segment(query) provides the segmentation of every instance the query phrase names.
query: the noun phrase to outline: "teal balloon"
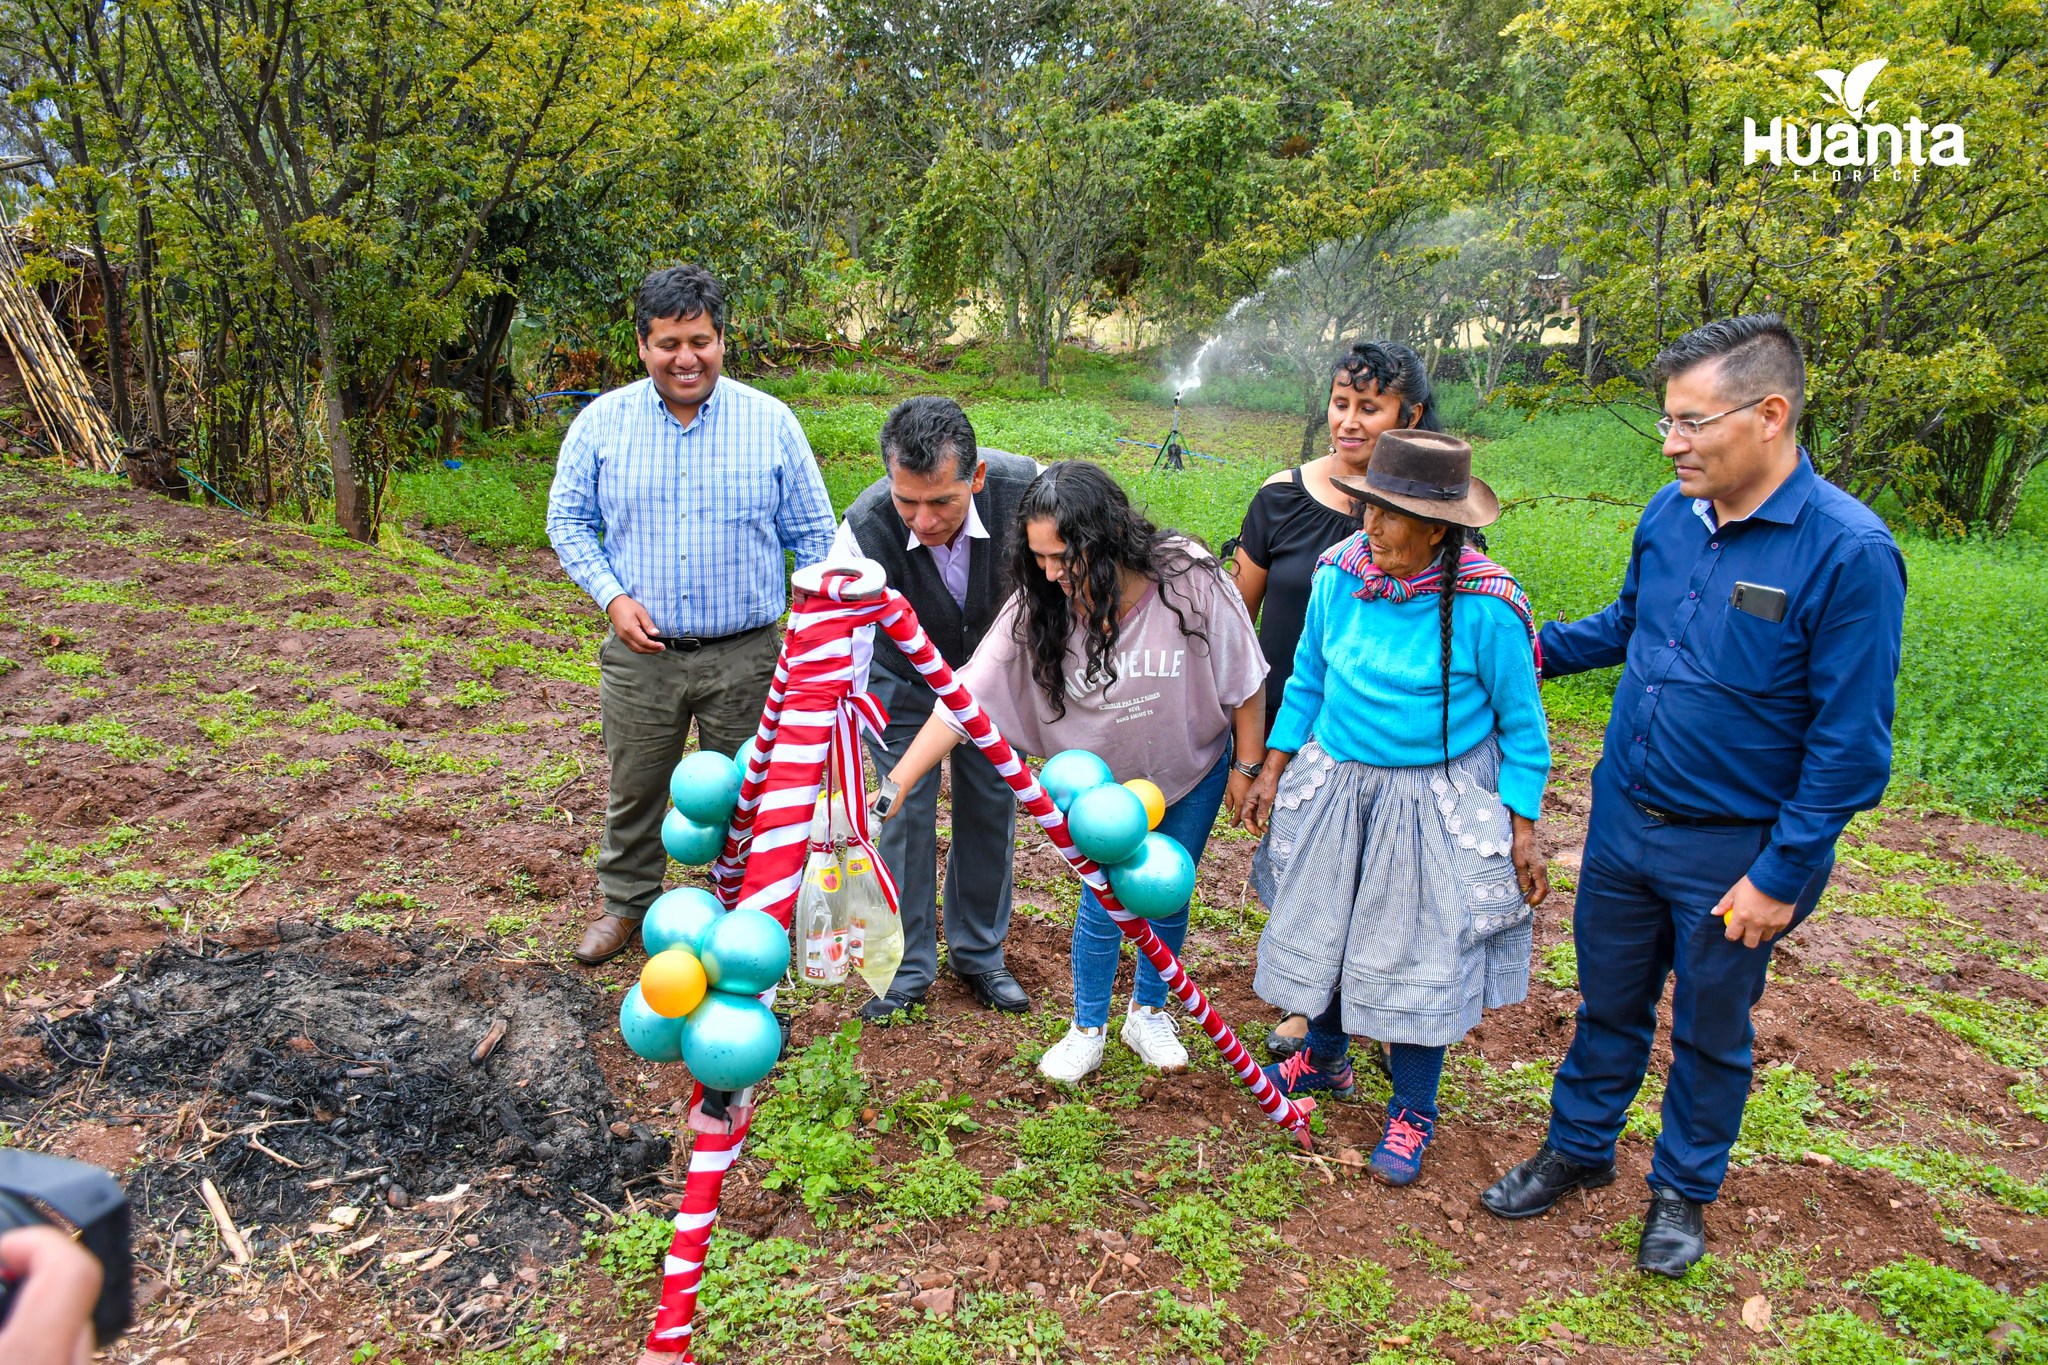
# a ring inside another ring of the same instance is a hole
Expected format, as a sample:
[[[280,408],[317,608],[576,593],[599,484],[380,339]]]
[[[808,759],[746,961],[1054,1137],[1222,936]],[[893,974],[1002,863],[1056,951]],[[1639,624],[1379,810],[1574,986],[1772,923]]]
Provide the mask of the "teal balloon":
[[[780,1057],[782,1045],[781,1026],[772,1011],[755,999],[714,991],[680,1023],[680,1050],[682,1059],[698,1082],[711,1089],[739,1090],[765,1079]]]
[[[1169,836],[1154,832],[1146,834],[1138,852],[1131,858],[1108,869],[1112,892],[1125,909],[1147,919],[1171,917],[1190,901],[1195,885],[1195,864],[1185,849]]]
[[[744,996],[758,995],[780,982],[788,969],[791,949],[789,935],[773,917],[757,909],[739,909],[725,915],[712,925],[697,950],[712,991]]]
[[[714,896],[700,888],[684,887],[665,892],[653,902],[642,921],[642,941],[648,957],[679,947],[697,954],[702,940],[725,911]]]
[[[734,766],[743,781],[752,760],[758,752],[755,739],[751,737],[743,743],[733,759]]]
[[[722,754],[700,750],[684,757],[673,771],[670,782],[670,795],[674,808],[696,824],[721,827],[729,821],[736,807],[741,785],[741,774],[733,760]]]
[[[726,836],[726,824],[707,825],[693,820],[678,810],[671,810],[664,819],[661,829],[662,842],[669,855],[678,862],[690,866],[703,866],[712,863],[723,849]]]
[[[1040,769],[1039,780],[1060,810],[1065,812],[1081,792],[1113,782],[1113,775],[1107,763],[1094,753],[1073,748],[1054,755],[1047,759]]]
[[[1135,857],[1144,841],[1149,829],[1149,816],[1143,799],[1129,788],[1112,782],[1087,789],[1074,798],[1066,813],[1070,835],[1078,851],[1107,868]]]
[[[625,995],[620,1006],[619,1026],[625,1042],[635,1054],[650,1062],[674,1062],[683,1058],[681,1036],[684,1020],[663,1018],[645,1003],[639,984],[635,984]]]

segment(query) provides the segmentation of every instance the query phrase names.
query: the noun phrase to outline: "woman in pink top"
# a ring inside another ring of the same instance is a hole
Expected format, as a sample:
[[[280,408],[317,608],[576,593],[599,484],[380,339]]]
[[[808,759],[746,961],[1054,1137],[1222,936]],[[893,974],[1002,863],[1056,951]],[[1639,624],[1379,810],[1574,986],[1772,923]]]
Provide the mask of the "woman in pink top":
[[[1158,827],[1199,861],[1221,803],[1234,813],[1260,768],[1232,762],[1233,751],[1262,754],[1265,662],[1241,597],[1209,554],[1195,542],[1150,524],[1108,474],[1089,462],[1051,464],[1026,490],[1016,518],[1023,532],[1007,551],[1012,595],[959,677],[1015,749],[1035,756],[1082,748],[1102,757],[1118,781],[1144,777],[1159,785],[1169,805]],[[1083,893],[1073,942],[1074,1018],[1067,1035],[1042,1058],[1039,1069],[1051,1079],[1074,1083],[1100,1067],[1122,935],[1090,890]],[[1185,1067],[1188,1056],[1165,1009],[1167,989],[1155,969],[1142,959],[1120,1039],[1149,1065],[1165,1070]],[[908,788],[963,738],[939,710],[888,776]],[[1177,953],[1186,934],[1188,907],[1152,926]]]

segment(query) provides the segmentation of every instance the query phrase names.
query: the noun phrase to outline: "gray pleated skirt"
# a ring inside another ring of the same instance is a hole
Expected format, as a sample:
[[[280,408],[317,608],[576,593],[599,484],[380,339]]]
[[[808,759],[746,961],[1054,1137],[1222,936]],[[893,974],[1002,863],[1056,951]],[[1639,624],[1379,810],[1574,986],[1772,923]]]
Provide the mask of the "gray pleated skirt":
[[[1284,1011],[1316,1017],[1341,984],[1345,1032],[1384,1041],[1441,1047],[1455,1042],[1479,1022],[1483,1010],[1517,1003],[1528,995],[1533,916],[1518,887],[1512,861],[1512,822],[1497,793],[1500,752],[1491,737],[1445,767],[1389,768],[1333,760],[1311,739],[1289,764],[1281,779],[1267,833],[1255,855],[1251,883],[1270,913],[1259,947],[1254,988],[1259,996]]]

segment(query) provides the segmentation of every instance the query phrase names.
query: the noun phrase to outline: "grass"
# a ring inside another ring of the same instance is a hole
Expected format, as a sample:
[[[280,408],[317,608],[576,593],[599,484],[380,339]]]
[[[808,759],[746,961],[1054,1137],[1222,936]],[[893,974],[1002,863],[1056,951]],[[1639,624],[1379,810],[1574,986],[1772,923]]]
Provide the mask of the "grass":
[[[932,1154],[890,1172],[883,1192],[876,1200],[877,1211],[907,1222],[935,1222],[960,1215],[982,1202],[983,1193],[981,1177],[948,1154]]]
[[[436,464],[399,476],[397,495],[399,511],[430,529],[455,528],[487,548],[543,547],[548,544],[545,526],[546,504],[559,434],[538,430],[526,433],[495,435],[478,443],[483,451],[453,471]]]
[[[1907,1365],[1908,1358],[1898,1344],[1850,1310],[1838,1309],[1807,1316],[1785,1333],[1785,1347],[1767,1358],[1789,1365]]]
[[[670,1219],[645,1211],[604,1224],[604,1215],[593,1212],[586,1215],[587,1226],[583,1236],[583,1248],[618,1288],[621,1315],[636,1313],[650,1303],[659,1285],[659,1271],[672,1240],[673,1228]]]
[[[2048,1295],[2039,1289],[2020,1299],[1986,1285],[1967,1274],[1911,1256],[1872,1271],[1857,1285],[1906,1337],[1935,1351],[1942,1360],[1961,1362],[2027,1362],[2036,1365],[2048,1360]],[[2002,1342],[1993,1335],[2005,1326]]]
[[[31,738],[58,742],[97,745],[118,761],[137,762],[162,754],[167,746],[147,736],[136,735],[127,724],[106,716],[96,716],[84,722],[30,726],[28,732]]]
[[[1135,1232],[1153,1239],[1154,1248],[1181,1264],[1180,1281],[1189,1287],[1228,1291],[1236,1288],[1244,1278],[1245,1262],[1239,1248],[1257,1251],[1278,1246],[1278,1237],[1262,1225],[1253,1225],[1241,1232],[1235,1230],[1231,1211],[1208,1195],[1189,1195],[1178,1198],[1161,1211],[1136,1223]]]
[[[869,1083],[858,1067],[859,1020],[850,1020],[837,1032],[819,1039],[784,1062],[756,1115],[753,1156],[770,1167],[761,1184],[768,1189],[794,1188],[815,1220],[829,1226],[840,1214],[839,1200],[846,1196],[877,1191],[873,1143],[852,1131],[869,1095]]]
[[[774,1345],[791,1346],[815,1334],[822,1311],[815,1296],[793,1281],[807,1272],[819,1253],[788,1238],[773,1238],[749,1244],[724,1229],[715,1230],[708,1250],[692,1343],[700,1361],[775,1359],[782,1353],[762,1350]]]
[[[1760,1070],[1754,1082],[1731,1158],[1744,1165],[1766,1157],[1797,1164],[1811,1151],[1850,1168],[1883,1171],[1927,1191],[1946,1214],[1959,1215],[1973,1199],[1990,1199],[2025,1214],[2048,1214],[2048,1183],[2028,1183],[1994,1162],[1934,1142],[1866,1142],[1834,1122],[1839,1117],[1828,1107],[1817,1078],[1788,1064]]]
[[[953,1365],[967,1361],[1056,1361],[1066,1355],[1067,1335],[1059,1315],[1028,1295],[981,1292],[962,1293],[955,1315],[948,1321],[926,1320],[906,1331],[896,1327],[883,1328],[869,1316],[856,1317],[850,1325],[850,1353],[858,1365]]]
[[[1082,1223],[1106,1200],[1127,1185],[1129,1177],[1102,1159],[1119,1128],[1112,1116],[1071,1101],[1021,1121],[1014,1133],[1018,1164],[995,1180],[992,1192],[1012,1202],[1009,1214],[1014,1220],[1031,1223]]]
[[[1195,448],[1226,451],[1227,464],[1196,463],[1191,473],[1153,474],[1150,451],[1116,439],[1157,440],[1166,425],[1171,394],[1156,372],[1121,359],[1062,352],[1062,389],[1047,395],[994,374],[981,353],[968,351],[943,375],[879,365],[799,373],[763,383],[791,401],[822,467],[834,506],[841,509],[878,474],[877,437],[891,402],[914,390],[952,392],[966,405],[981,441],[1043,460],[1083,457],[1105,462],[1152,517],[1218,546],[1236,533],[1244,508],[1264,478],[1293,457],[1298,433],[1292,375],[1212,376],[1188,395],[1187,434]],[[2036,480],[2006,541],[1939,541],[1905,531],[1899,535],[1911,583],[1895,736],[1897,777],[1925,783],[1974,809],[2010,815],[2048,800],[2048,727],[2030,699],[2048,690],[2048,481]],[[1509,505],[1489,535],[1495,556],[1515,570],[1541,617],[1578,619],[1610,603],[1626,568],[1637,508],[1670,478],[1656,445],[1602,412],[1555,413],[1527,422],[1516,413],[1478,407],[1464,384],[1445,384],[1439,397],[1446,424],[1475,438],[1477,470]],[[489,547],[545,547],[545,500],[558,430],[468,437],[461,470],[431,466],[400,477],[400,514],[429,527],[457,528]],[[1605,720],[1617,669],[1551,682],[1544,693],[1552,718],[1597,726]]]
[[[44,667],[62,676],[78,678],[101,676],[106,672],[103,657],[92,653],[81,651],[57,651],[44,656],[41,661]]]
[[[1183,1302],[1163,1291],[1154,1295],[1149,1318],[1164,1343],[1180,1358],[1206,1365],[1223,1365],[1227,1362],[1256,1360],[1268,1343],[1262,1333],[1246,1333],[1242,1341],[1234,1344],[1229,1339],[1238,1322],[1226,1306]]]

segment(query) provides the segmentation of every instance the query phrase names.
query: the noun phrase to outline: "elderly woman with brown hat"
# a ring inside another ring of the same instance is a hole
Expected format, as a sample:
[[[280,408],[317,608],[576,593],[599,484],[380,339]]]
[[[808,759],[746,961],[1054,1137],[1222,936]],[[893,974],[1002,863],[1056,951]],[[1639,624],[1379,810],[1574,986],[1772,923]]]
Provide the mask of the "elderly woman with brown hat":
[[[1433,1135],[1445,1049],[1478,1023],[1482,1010],[1513,1004],[1527,995],[1534,907],[1549,893],[1535,828],[1551,761],[1533,651],[1533,618],[1526,597],[1507,571],[1467,544],[1467,533],[1498,519],[1499,499],[1471,473],[1471,447],[1449,435],[1413,429],[1384,432],[1365,477],[1337,482],[1366,507],[1363,531],[1323,554],[1314,576],[1305,625],[1261,773],[1240,808],[1246,828],[1266,833],[1254,861],[1253,884],[1271,913],[1259,947],[1255,991],[1277,1008],[1309,1015],[1308,1047],[1267,1070],[1282,1092],[1352,1095],[1351,1035],[1386,1041],[1393,1089],[1386,1130],[1370,1161],[1374,1174],[1395,1185],[1412,1183]]]

